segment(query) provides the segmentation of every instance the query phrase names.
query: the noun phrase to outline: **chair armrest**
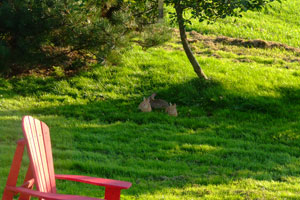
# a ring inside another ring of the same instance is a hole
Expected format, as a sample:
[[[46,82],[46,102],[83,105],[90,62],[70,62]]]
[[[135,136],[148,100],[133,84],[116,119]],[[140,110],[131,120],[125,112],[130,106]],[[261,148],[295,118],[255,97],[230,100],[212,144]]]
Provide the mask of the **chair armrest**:
[[[69,195],[50,193],[40,192],[35,190],[27,189],[22,187],[18,187],[6,186],[6,189],[12,192],[18,193],[22,193],[28,195],[44,199],[51,200],[104,200],[102,199],[95,198],[80,196],[73,195]]]
[[[131,187],[132,185],[132,183],[123,181],[114,180],[110,179],[98,178],[85,176],[73,175],[58,175],[59,174],[55,175],[56,180],[57,179],[73,181],[85,183],[94,185],[107,187],[117,189],[127,189]]]

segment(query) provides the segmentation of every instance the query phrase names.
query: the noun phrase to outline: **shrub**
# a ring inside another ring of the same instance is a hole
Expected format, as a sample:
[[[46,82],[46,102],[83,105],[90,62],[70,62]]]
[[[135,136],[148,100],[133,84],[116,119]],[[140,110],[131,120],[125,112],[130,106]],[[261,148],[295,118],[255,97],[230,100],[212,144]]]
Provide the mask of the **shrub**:
[[[72,61],[84,58],[103,61],[110,52],[124,46],[128,46],[131,37],[136,37],[132,32],[141,31],[143,27],[155,22],[157,12],[154,1],[148,1],[141,5],[120,0],[88,1],[69,0],[65,1],[41,0],[27,0],[17,1],[3,0],[0,4],[0,18],[5,20],[0,20],[0,70],[8,72],[22,70],[45,64],[50,67],[64,65],[72,66]],[[142,12],[147,10],[146,15]],[[153,7],[153,12],[149,10]]]

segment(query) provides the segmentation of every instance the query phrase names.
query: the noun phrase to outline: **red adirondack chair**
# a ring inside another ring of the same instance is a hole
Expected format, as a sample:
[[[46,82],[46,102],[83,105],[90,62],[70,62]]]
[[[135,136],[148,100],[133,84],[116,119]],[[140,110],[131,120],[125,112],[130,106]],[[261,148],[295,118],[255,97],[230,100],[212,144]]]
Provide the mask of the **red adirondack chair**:
[[[122,189],[127,189],[131,187],[132,183],[122,181],[74,175],[59,175],[54,173],[52,154],[49,129],[46,124],[29,116],[24,116],[22,122],[23,132],[25,138],[18,141],[16,150],[3,195],[2,200],[13,200],[13,196],[20,193],[19,200],[29,200],[31,196],[33,197],[37,197],[42,200],[93,200],[100,199],[95,198],[72,195],[56,194],[56,186],[55,179],[59,179],[80,182],[105,187],[105,200],[120,200],[120,194]],[[23,185],[18,187],[16,186],[25,146],[27,147],[30,162]],[[32,190],[34,185],[36,186],[36,190]]]

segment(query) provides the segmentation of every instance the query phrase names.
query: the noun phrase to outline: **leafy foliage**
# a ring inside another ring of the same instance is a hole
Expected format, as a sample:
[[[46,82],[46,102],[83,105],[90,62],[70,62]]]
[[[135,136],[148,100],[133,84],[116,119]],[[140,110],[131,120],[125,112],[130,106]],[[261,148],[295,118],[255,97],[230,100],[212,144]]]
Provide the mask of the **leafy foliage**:
[[[82,1],[74,0],[59,1],[45,0],[34,0],[14,1],[4,0],[0,5],[0,18],[5,20],[1,20],[0,25],[0,66],[2,70],[6,67],[12,69],[20,64],[21,66],[29,60],[36,60],[38,64],[45,63],[45,59],[58,61],[65,57],[67,60],[70,53],[74,53],[82,57],[88,55],[93,57],[102,62],[111,51],[128,45],[129,39],[136,36],[131,33],[136,31],[141,32],[145,26],[156,22],[158,13],[156,1],[131,2],[120,0],[105,0],[107,1],[93,0]],[[59,65],[56,62],[51,65]]]
[[[186,19],[186,22],[191,23],[191,18],[198,19],[201,23],[201,21],[205,21],[212,22],[219,18],[224,18],[228,16],[237,16],[241,17],[241,13],[250,10],[257,10],[261,9],[268,3],[275,1],[282,1],[280,0],[213,0],[215,1],[209,0],[190,0],[186,1],[182,0],[165,0],[165,3],[174,7],[181,7],[182,10],[186,11],[191,12],[191,17]],[[171,13],[172,18],[173,16],[173,21],[177,19],[175,13]]]
[[[152,47],[154,46],[158,46],[163,44],[171,39],[172,35],[171,29],[168,27],[163,23],[156,23],[158,24],[154,24],[147,26],[141,34],[140,40],[136,41],[143,49],[147,49]]]

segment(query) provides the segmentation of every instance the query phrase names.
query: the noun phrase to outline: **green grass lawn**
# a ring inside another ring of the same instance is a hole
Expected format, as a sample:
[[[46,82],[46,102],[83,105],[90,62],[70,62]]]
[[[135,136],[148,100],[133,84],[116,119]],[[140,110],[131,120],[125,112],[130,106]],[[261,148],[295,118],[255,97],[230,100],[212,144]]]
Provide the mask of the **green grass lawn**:
[[[218,20],[215,24],[198,23],[197,20],[193,20],[193,25],[189,25],[187,29],[199,31],[203,34],[214,35],[223,35],[240,38],[253,39],[264,39],[264,40],[281,42],[296,47],[300,47],[300,17],[299,15],[300,11],[299,0],[283,0],[281,4],[277,2],[273,2],[270,7],[268,7],[261,12],[253,12],[251,11],[243,14],[244,18],[240,18],[230,17],[222,20]]]
[[[159,48],[154,48],[144,52],[140,47],[135,47],[124,54],[122,63],[112,66],[97,65],[73,77],[43,77],[39,76],[15,77],[8,79],[0,78],[0,191],[3,191],[16,145],[15,142],[22,137],[21,122],[22,115],[32,115],[48,123],[51,132],[55,170],[59,174],[76,174],[110,178],[133,182],[132,188],[122,192],[122,199],[160,200],[199,199],[300,199],[300,66],[296,53],[278,49],[258,49],[224,45],[219,43],[209,44],[199,41],[192,45],[198,60],[209,77],[209,81],[201,81],[197,78],[180,46],[178,38]],[[143,113],[136,108],[144,97],[151,95],[154,91],[160,97],[178,105],[178,118],[170,117],[162,111]],[[104,190],[97,187],[68,182],[57,181],[58,192],[64,193],[103,197]],[[282,9],[281,14],[248,14],[239,23],[249,20],[261,22],[262,17],[255,19],[250,15],[267,15],[271,20],[285,19],[276,25],[279,32],[284,30],[284,22],[292,27],[297,19],[287,20],[287,15],[298,16],[297,9],[291,10]],[[254,29],[252,37],[233,25],[225,24],[235,31],[240,30],[243,38],[256,38],[260,33]],[[275,39],[269,36],[273,34],[269,31],[264,39],[277,41],[297,46],[296,40]],[[291,0],[282,4],[283,8],[295,6],[300,2]],[[221,35],[230,35],[220,31],[218,23],[210,34]],[[24,158],[23,175],[29,158]],[[293,35],[295,39],[300,36],[296,31]],[[275,7],[270,13],[275,12],[279,7]]]

